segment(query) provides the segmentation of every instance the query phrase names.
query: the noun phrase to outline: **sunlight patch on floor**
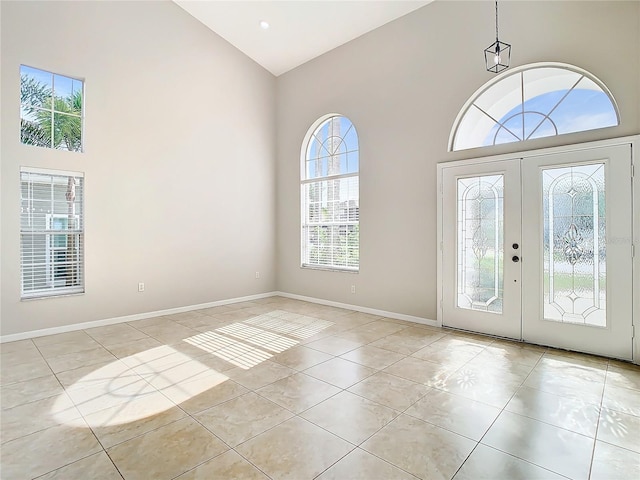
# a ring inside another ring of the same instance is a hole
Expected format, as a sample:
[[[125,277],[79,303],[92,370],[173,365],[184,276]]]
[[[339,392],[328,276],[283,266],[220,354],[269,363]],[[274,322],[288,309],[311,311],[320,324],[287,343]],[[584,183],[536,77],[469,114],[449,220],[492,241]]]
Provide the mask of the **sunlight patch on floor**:
[[[62,424],[86,427],[85,421],[92,427],[101,428],[135,422],[158,415],[168,410],[225,382],[228,377],[208,366],[205,356],[194,357],[180,351],[180,345],[162,345],[120,359],[92,371],[76,381],[60,395],[50,413]],[[247,370],[299,344],[301,339],[308,338],[331,326],[333,322],[279,310],[270,312],[183,339],[182,341],[232,365]],[[78,415],[69,414],[69,408],[78,409]],[[74,407],[69,403],[69,399],[73,401]]]
[[[294,337],[301,339],[305,339],[310,337],[335,324],[329,321],[284,311],[275,310],[271,312],[254,317],[244,321],[243,323],[260,326],[262,328],[285,334]]]
[[[182,340],[189,344],[197,347],[217,357],[241,368],[248,369],[272,357],[272,355],[260,349],[231,338],[219,334],[214,331],[208,331]]]
[[[129,356],[92,371],[72,384],[58,397],[51,411],[60,424],[82,426],[99,427],[129,423],[159,414],[175,406],[173,402],[167,399],[161,392],[171,390],[174,398],[178,393],[186,400],[202,393],[226,381],[228,377],[167,345]],[[64,407],[70,398],[83,416],[70,421]],[[138,373],[130,365],[137,365]]]
[[[249,369],[270,358],[275,354],[284,352],[300,343],[292,336],[301,339],[308,338],[331,326],[332,322],[279,310],[275,310],[248,319],[244,321],[231,324],[184,339],[183,341],[197,347],[234,365],[244,369]]]

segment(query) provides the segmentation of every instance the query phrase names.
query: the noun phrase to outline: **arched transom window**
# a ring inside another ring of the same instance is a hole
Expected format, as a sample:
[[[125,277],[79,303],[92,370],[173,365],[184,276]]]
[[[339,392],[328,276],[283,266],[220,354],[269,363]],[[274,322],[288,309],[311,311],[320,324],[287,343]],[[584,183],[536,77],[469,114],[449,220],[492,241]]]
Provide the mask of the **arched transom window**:
[[[348,118],[340,115],[329,115],[318,120],[310,129],[303,144],[301,168],[301,204],[302,219],[301,262],[304,267],[357,271],[359,267],[359,151],[357,134],[354,126]]]
[[[449,147],[450,151],[507,143],[619,125],[619,114],[613,97],[605,85],[590,73],[576,67],[564,64],[544,64],[527,65],[513,70],[496,78],[479,89],[467,102],[459,114],[451,133]]]

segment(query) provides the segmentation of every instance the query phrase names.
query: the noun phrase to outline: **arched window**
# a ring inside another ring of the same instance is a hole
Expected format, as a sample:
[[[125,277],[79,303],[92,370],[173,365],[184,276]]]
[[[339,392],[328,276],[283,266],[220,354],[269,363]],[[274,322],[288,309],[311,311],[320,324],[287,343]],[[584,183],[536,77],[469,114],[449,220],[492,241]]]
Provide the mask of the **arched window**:
[[[356,129],[349,119],[340,115],[333,114],[321,118],[309,129],[302,148],[301,175],[301,254],[303,267],[358,271],[359,267],[359,150]]]
[[[619,125],[619,116],[615,100],[605,85],[589,72],[570,65],[553,63],[523,65],[497,77],[480,88],[467,102],[456,119],[450,136],[449,151],[527,140]]]

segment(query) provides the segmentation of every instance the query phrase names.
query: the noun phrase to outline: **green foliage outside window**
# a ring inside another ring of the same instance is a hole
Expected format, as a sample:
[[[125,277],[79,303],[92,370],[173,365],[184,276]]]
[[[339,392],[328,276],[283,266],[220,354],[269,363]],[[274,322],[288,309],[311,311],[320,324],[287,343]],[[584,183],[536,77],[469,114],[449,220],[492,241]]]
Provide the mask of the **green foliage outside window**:
[[[82,114],[83,94],[81,81],[24,66],[21,67],[21,142],[24,144],[70,151],[82,151]],[[60,85],[56,88],[56,79]],[[62,88],[68,85],[72,88]]]

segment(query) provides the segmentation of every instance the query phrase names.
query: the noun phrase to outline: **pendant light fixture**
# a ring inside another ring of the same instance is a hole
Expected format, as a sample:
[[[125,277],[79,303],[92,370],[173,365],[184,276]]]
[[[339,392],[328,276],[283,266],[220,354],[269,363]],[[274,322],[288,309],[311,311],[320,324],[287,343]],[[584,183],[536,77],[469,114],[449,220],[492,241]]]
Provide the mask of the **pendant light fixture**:
[[[497,0],[495,2],[496,32],[496,41],[484,50],[486,66],[487,71],[498,73],[509,67],[511,49],[511,45],[500,41],[498,37],[498,4]]]

